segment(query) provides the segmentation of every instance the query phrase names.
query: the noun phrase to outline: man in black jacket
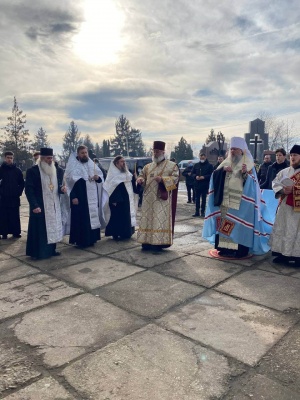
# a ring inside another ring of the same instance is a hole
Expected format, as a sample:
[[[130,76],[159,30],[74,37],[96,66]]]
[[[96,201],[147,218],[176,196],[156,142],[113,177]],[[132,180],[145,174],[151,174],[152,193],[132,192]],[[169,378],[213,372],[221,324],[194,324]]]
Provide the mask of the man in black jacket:
[[[194,179],[195,196],[196,208],[195,213],[192,217],[199,217],[200,205],[200,196],[201,198],[201,217],[205,216],[206,199],[208,191],[210,178],[213,172],[213,167],[208,161],[205,154],[201,152],[200,157],[200,162],[195,164],[192,171],[192,175]]]
[[[186,180],[186,184],[188,199],[187,203],[191,203],[193,200],[193,203],[195,203],[195,199],[194,180],[195,180],[193,175],[192,174],[193,167],[194,165],[192,161],[189,161],[187,166],[182,173]]]
[[[14,153],[10,151],[6,151],[4,154],[5,159],[0,168],[0,234],[2,234],[2,239],[7,239],[7,234],[12,234],[14,238],[21,238],[20,212],[20,200],[24,187],[24,181],[22,172],[13,161],[14,157]]]
[[[276,156],[276,160],[273,164],[268,167],[266,179],[260,186],[261,189],[267,189],[272,190],[272,182],[275,178],[278,172],[285,168],[289,166],[286,160],[286,151],[282,148],[280,148],[275,151]]]
[[[267,171],[269,166],[272,165],[271,156],[267,154],[264,156],[264,160],[263,162],[260,166],[258,172],[257,171],[258,182],[260,185],[264,183],[266,179],[267,175]]]

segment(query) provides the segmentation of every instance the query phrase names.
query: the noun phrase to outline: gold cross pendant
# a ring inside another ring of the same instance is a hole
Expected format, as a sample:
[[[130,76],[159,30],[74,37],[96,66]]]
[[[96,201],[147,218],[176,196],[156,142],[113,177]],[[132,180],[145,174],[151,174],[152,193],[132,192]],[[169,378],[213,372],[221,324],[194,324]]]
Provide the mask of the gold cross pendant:
[[[49,188],[52,192],[54,188],[54,185],[51,183],[49,184]]]

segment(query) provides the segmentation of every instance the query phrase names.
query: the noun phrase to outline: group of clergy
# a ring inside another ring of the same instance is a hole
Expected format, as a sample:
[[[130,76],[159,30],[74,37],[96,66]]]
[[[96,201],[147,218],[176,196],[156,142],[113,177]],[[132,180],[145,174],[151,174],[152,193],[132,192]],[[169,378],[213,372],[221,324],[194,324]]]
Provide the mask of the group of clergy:
[[[64,235],[69,234],[69,243],[81,248],[92,246],[101,239],[100,230],[105,228],[105,236],[112,236],[114,240],[129,239],[135,231],[136,221],[136,213],[139,189],[143,184],[143,204],[137,239],[142,245],[142,250],[160,250],[172,245],[177,198],[177,186],[179,178],[179,170],[175,163],[165,159],[165,142],[155,141],[154,146],[153,162],[145,166],[138,177],[129,171],[122,156],[117,156],[112,160],[105,182],[101,168],[89,158],[87,147],[82,145],[77,148],[77,152],[70,156],[64,174],[61,168],[53,163],[53,148],[41,148],[40,157],[36,164],[27,171],[26,178],[25,192],[30,206],[30,211],[26,251],[26,255],[30,256],[35,259],[42,259],[60,255],[56,248],[56,244],[61,241]]]
[[[137,177],[129,171],[122,155],[112,159],[105,182],[101,168],[89,158],[87,146],[78,146],[77,152],[71,155],[64,172],[53,160],[53,150],[49,148],[42,148],[37,163],[27,171],[25,189],[30,209],[26,254],[35,259],[42,259],[60,255],[56,250],[56,244],[61,241],[64,235],[69,234],[69,242],[81,248],[92,246],[100,239],[100,228],[105,229],[105,236],[112,236],[114,240],[129,239],[134,232],[136,225],[136,213],[139,190],[143,187],[143,201],[137,239],[144,251],[159,251],[172,245],[173,239],[179,176],[179,170],[177,164],[165,158],[165,142],[155,141],[153,145],[153,153],[152,162],[146,165]],[[260,191],[253,159],[243,138],[233,137],[230,143],[230,151],[227,158],[218,166],[211,177],[202,236],[215,246],[217,256],[229,259],[246,257],[250,253],[256,255],[264,254],[270,250],[270,244],[276,258],[272,261],[276,263],[286,263],[293,262],[300,265],[299,235],[300,229],[300,145],[294,145],[290,152],[290,166],[280,171],[273,182],[275,197],[280,199],[274,225],[270,210]],[[6,220],[12,213],[3,212],[5,196],[3,189],[7,183],[3,179],[0,203],[0,232],[5,239],[9,230],[3,230],[3,226],[11,225]],[[15,237],[20,237],[20,226],[14,222],[12,232]],[[2,169],[12,164],[9,153]],[[19,197],[23,189],[20,177]],[[12,202],[17,212],[19,205]]]

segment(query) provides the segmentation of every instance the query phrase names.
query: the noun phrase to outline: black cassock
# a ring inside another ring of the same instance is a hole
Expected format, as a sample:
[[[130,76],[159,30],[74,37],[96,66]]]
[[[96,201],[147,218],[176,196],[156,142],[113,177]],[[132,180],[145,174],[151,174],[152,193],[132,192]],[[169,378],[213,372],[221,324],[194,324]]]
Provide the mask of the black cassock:
[[[20,169],[16,167],[16,164],[8,165],[5,161],[0,168],[0,234],[4,235],[11,234],[15,236],[20,235],[21,231],[20,218],[20,197],[22,194],[24,187],[24,182],[23,175]]]
[[[86,184],[85,180],[81,178],[75,184],[70,194],[71,219],[70,234],[69,243],[74,244],[80,247],[85,247],[92,246],[96,242],[101,239],[100,234],[100,228],[94,229],[91,228],[89,209],[88,204]],[[77,198],[79,203],[78,205],[72,204],[72,200]],[[100,177],[96,183],[101,183],[101,179]]]
[[[44,208],[41,178],[39,167],[36,165],[27,170],[25,188],[25,193],[28,200],[30,209],[28,231],[26,250],[26,255],[34,258],[43,259],[51,257],[55,252],[56,244],[48,244]],[[58,192],[61,193],[62,179],[63,171],[57,172],[58,182]],[[32,211],[36,208],[41,208],[42,212],[37,214]],[[59,167],[60,170],[63,170]]]
[[[111,195],[109,199],[109,203],[110,207],[111,215],[109,222],[106,228],[105,235],[107,236],[111,236],[115,239],[121,238],[122,239],[127,239],[131,237],[135,230],[131,225],[130,206],[128,193],[124,183],[120,183],[115,189]],[[133,193],[138,193],[136,186],[134,176],[132,181]],[[112,204],[115,203],[116,205]]]

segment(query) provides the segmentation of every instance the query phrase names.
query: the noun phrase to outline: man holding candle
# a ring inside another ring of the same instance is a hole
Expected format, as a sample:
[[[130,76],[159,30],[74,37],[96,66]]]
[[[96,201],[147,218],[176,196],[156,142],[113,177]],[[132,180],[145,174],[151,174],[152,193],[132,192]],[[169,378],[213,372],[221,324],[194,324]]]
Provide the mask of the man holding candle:
[[[77,150],[77,154],[71,154],[66,167],[65,175],[67,190],[70,199],[71,215],[70,236],[69,243],[74,244],[82,248],[94,245],[100,238],[100,228],[105,226],[105,221],[103,207],[108,202],[108,197],[102,189],[103,175],[101,169],[88,157],[88,150],[86,146],[80,145]]]
[[[107,191],[109,198],[109,203],[111,214],[109,222],[106,228],[105,235],[108,236],[112,236],[114,240],[123,239],[129,239],[135,231],[136,221],[136,203],[134,194],[139,194],[136,185],[135,176],[127,168],[125,160],[122,156],[118,155],[111,163],[108,172],[106,180],[102,187]]]

